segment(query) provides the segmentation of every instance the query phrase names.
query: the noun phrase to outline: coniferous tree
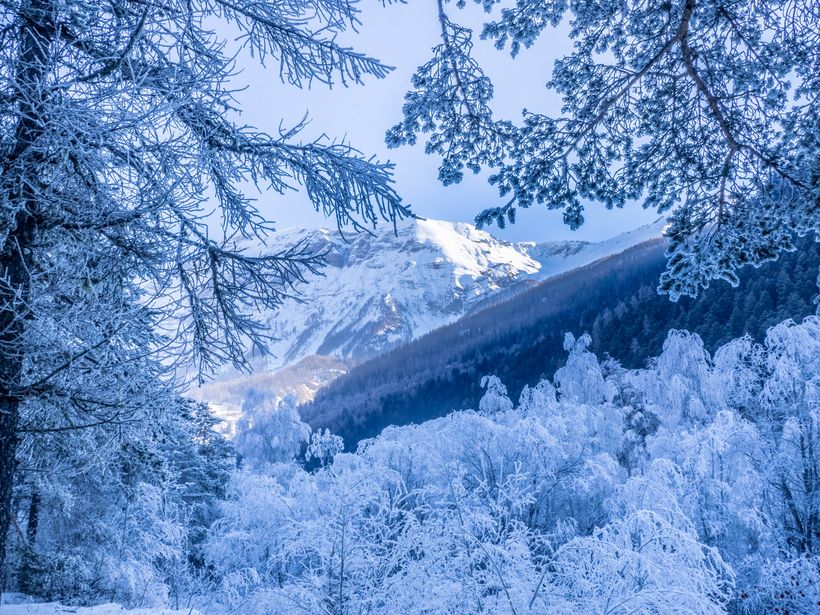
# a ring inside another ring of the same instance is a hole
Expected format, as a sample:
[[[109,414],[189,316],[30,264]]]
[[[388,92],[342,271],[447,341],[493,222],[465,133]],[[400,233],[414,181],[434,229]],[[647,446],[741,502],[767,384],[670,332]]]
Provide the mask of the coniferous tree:
[[[659,288],[673,297],[695,294],[716,277],[738,284],[737,270],[748,263],[760,264],[794,248],[793,235],[820,231],[820,9],[814,0],[674,0],[667,2],[573,2],[546,0],[475,0],[496,18],[485,24],[480,36],[517,55],[566,18],[574,50],[556,61],[547,87],[562,97],[562,114],[553,116],[525,108],[519,123],[497,118],[492,113],[493,83],[474,58],[472,31],[456,22],[446,5],[464,8],[467,2],[437,0],[441,39],[431,60],[417,69],[403,107],[404,120],[387,132],[387,145],[412,144],[426,134],[426,151],[441,156],[439,178],[445,185],[461,181],[465,170],[496,169],[490,179],[508,203],[479,213],[477,224],[514,222],[515,209],[539,204],[563,210],[564,220],[572,229],[584,223],[584,204],[593,200],[617,208],[632,200],[670,214],[668,264]]]
[[[37,429],[53,431],[120,423],[162,397],[152,395],[170,382],[169,375],[182,356],[193,357],[197,368],[206,370],[226,360],[242,365],[246,346],[263,346],[265,334],[251,316],[253,308],[275,307],[320,260],[303,245],[264,257],[241,251],[238,239],[261,238],[273,230],[242,191],[244,180],[279,193],[303,184],[318,211],[358,228],[408,213],[391,187],[390,166],[366,159],[346,143],[299,140],[300,124],[272,136],[232,123],[231,56],[210,26],[215,19],[240,31],[245,52],[280,65],[280,78],[295,86],[320,83],[358,83],[366,76],[381,77],[389,70],[377,61],[336,43],[333,35],[356,24],[356,5],[336,0],[273,3],[244,0],[170,0],[166,2],[17,0],[0,5],[0,418],[0,565],[11,520],[11,498],[21,415],[40,418]],[[206,228],[206,194],[213,193],[221,216],[223,238]]]

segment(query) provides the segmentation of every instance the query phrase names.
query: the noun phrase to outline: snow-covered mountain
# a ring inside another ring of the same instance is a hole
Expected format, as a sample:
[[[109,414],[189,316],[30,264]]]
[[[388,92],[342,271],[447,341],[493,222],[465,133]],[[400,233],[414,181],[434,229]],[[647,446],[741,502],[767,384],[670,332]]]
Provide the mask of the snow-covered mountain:
[[[427,220],[405,222],[394,233],[392,227],[384,227],[372,235],[362,234],[348,235],[346,240],[338,232],[326,230],[293,230],[280,233],[267,249],[274,252],[304,241],[314,251],[325,252],[327,264],[321,276],[313,276],[302,288],[302,302],[289,301],[275,313],[263,315],[271,334],[278,339],[270,348],[274,356],[254,359],[255,367],[269,370],[291,365],[309,355],[334,355],[346,358],[363,359],[379,354],[456,319],[482,298],[507,287],[523,277],[537,274],[541,265],[529,255],[526,246],[503,242],[469,225]]]
[[[485,303],[494,296],[512,292],[523,283],[533,283],[620,252],[661,233],[662,221],[600,243],[571,241],[539,243],[502,241],[468,224],[429,220],[416,220],[403,222],[395,232],[388,225],[373,233],[342,236],[337,231],[290,229],[277,234],[265,247],[251,246],[252,251],[274,253],[304,241],[313,249],[327,254],[323,276],[312,276],[301,288],[301,301],[289,300],[277,312],[260,315],[277,341],[270,345],[271,356],[250,358],[255,373],[270,373],[292,367],[312,356],[334,357],[353,363],[378,355],[453,321]],[[236,414],[237,393],[246,384],[253,388],[259,376],[245,376],[226,370],[212,383],[192,393],[195,397],[221,405],[225,413]],[[323,383],[323,376],[332,377],[342,372],[335,369],[321,372],[298,397],[303,401]],[[228,400],[224,391],[232,390]]]
[[[532,277],[542,280],[587,265],[600,259],[621,253],[631,247],[652,239],[660,237],[667,223],[663,216],[652,223],[599,242],[571,241],[552,241],[540,243],[526,243],[518,244],[530,257],[539,262],[539,271]]]

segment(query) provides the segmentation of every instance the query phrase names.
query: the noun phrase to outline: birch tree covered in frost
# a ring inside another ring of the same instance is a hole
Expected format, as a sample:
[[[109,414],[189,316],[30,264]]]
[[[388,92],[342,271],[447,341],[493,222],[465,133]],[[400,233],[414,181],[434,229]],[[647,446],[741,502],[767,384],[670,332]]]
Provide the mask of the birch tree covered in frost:
[[[37,418],[25,429],[50,433],[127,421],[174,387],[171,375],[179,356],[191,358],[201,372],[226,361],[241,365],[247,345],[263,347],[266,335],[250,314],[277,306],[322,259],[302,245],[263,258],[239,248],[242,239],[264,239],[273,229],[242,190],[249,184],[281,193],[301,184],[318,210],[355,230],[409,214],[391,186],[390,165],[366,158],[345,142],[300,141],[300,124],[271,136],[229,120],[234,110],[229,80],[235,66],[213,24],[240,32],[243,51],[278,69],[278,77],[294,86],[360,83],[365,77],[382,77],[390,70],[378,61],[337,44],[334,36],[357,23],[356,3],[337,0],[284,0],[276,3],[241,0],[11,0],[0,3],[0,410],[0,537],[7,536],[20,415]],[[221,238],[213,239],[204,220],[208,194],[214,197],[222,224]],[[5,554],[4,540],[0,540],[0,565]]]
[[[518,124],[492,115],[493,82],[473,57],[473,33],[451,16],[467,2],[437,0],[442,42],[433,50],[433,58],[416,71],[403,108],[403,120],[387,132],[387,144],[394,147],[426,138],[426,152],[441,156],[439,178],[445,185],[461,181],[465,170],[495,169],[490,179],[507,203],[480,212],[477,224],[514,222],[517,209],[540,204],[563,211],[563,219],[573,230],[584,222],[584,203],[599,202],[610,208],[624,206],[629,200],[642,200],[644,207],[670,213],[668,265],[659,289],[673,297],[692,295],[718,277],[737,284],[736,269],[747,264],[761,264],[794,247],[793,236],[817,232],[820,219],[820,51],[820,7],[814,0],[605,0],[597,3],[559,0],[475,0],[494,18],[483,26],[481,37],[516,56],[568,17],[573,51],[556,61],[546,87],[562,97],[562,113],[556,117],[525,108]]]

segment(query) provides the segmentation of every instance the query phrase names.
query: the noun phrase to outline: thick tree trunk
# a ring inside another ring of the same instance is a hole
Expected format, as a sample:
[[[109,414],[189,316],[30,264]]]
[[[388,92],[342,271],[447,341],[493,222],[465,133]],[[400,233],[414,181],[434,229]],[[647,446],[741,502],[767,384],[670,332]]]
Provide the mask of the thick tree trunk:
[[[23,551],[20,567],[16,579],[16,589],[25,594],[36,595],[41,588],[39,584],[39,564],[37,554],[35,549],[39,522],[40,500],[39,492],[33,485],[29,506],[25,537],[26,541]]]
[[[8,239],[0,261],[0,538],[0,592],[5,591],[6,574],[5,559],[6,545],[12,514],[12,494],[16,462],[17,436],[21,398],[20,390],[22,384],[24,349],[21,344],[24,332],[24,306],[29,289],[27,248],[23,232],[31,226],[18,217],[18,223],[14,233]]]
[[[15,144],[2,166],[2,186],[7,195],[9,205],[17,209],[14,225],[0,249],[0,594],[5,588],[7,573],[5,564],[6,544],[12,517],[12,496],[18,439],[17,434],[21,404],[24,398],[23,385],[23,369],[26,350],[24,340],[31,286],[32,249],[36,231],[34,220],[38,207],[37,188],[43,154],[39,143],[46,121],[44,112],[47,95],[45,79],[48,69],[50,49],[55,33],[52,0],[30,0],[21,7],[19,48],[16,76],[19,119],[15,133]]]

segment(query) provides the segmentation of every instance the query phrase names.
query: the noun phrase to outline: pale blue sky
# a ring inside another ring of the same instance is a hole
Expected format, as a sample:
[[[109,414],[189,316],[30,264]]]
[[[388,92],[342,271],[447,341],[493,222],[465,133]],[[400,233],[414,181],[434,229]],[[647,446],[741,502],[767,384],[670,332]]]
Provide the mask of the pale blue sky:
[[[476,213],[488,206],[500,204],[495,188],[486,183],[486,174],[466,177],[460,185],[444,187],[437,180],[438,157],[424,155],[423,143],[390,151],[384,144],[384,131],[401,119],[401,106],[413,71],[430,57],[430,48],[439,42],[436,3],[430,0],[383,7],[378,0],[363,0],[360,32],[343,36],[343,42],[396,68],[384,80],[370,79],[364,85],[328,88],[321,83],[303,91],[279,83],[278,64],[272,61],[265,70],[245,54],[240,55],[241,74],[236,77],[236,86],[246,88],[236,96],[243,111],[240,121],[275,134],[282,120],[286,126],[299,122],[306,110],[312,120],[304,134],[307,139],[322,135],[346,139],[366,154],[395,162],[396,188],[419,216],[448,220],[472,222]],[[522,108],[556,114],[560,108],[560,100],[545,88],[554,59],[571,47],[564,27],[547,33],[533,48],[523,51],[515,61],[475,35],[476,57],[493,79],[496,90],[494,109],[499,115],[518,121]],[[559,239],[601,240],[652,221],[658,216],[635,205],[616,211],[608,211],[596,204],[587,208],[586,224],[573,233],[561,221],[561,213],[540,207],[519,211],[518,223],[502,231],[494,226],[486,230],[504,239],[541,241]],[[259,195],[259,209],[280,227],[295,226],[320,227],[330,223],[312,211],[305,195],[295,194],[282,197],[272,192]],[[464,24],[465,20],[478,33],[484,16],[477,5],[460,12],[450,4],[448,11]]]

